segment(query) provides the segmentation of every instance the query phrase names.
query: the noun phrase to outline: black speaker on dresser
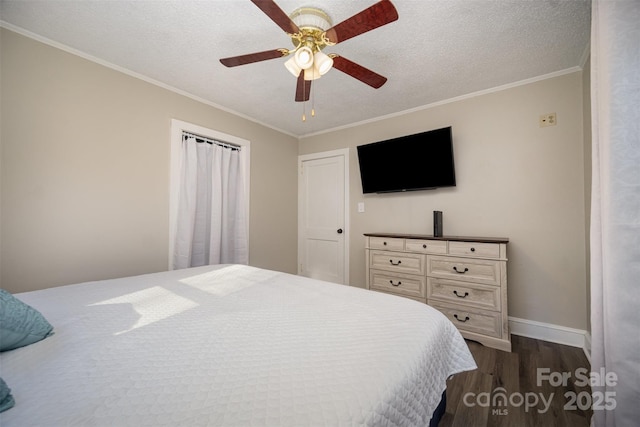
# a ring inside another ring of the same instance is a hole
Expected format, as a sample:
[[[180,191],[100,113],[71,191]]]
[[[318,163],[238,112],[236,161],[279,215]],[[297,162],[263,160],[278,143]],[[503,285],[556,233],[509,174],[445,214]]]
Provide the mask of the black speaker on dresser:
[[[433,233],[434,237],[442,237],[443,235],[443,216],[442,211],[433,211]]]

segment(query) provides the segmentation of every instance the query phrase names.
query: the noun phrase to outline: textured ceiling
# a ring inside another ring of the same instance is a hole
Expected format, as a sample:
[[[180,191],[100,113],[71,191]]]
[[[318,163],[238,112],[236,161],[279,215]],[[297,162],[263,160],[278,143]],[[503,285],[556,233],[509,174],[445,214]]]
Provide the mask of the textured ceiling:
[[[302,123],[302,104],[294,102],[296,79],[283,67],[286,57],[232,68],[221,66],[219,58],[292,46],[289,37],[249,0],[165,1],[84,0],[8,1],[2,0],[0,14],[4,26],[49,40],[101,61],[133,72],[269,126],[296,136],[308,135],[417,108],[440,101],[581,66],[589,44],[590,22],[590,0],[393,0],[400,16],[397,21],[324,50],[328,53],[335,52],[388,78],[388,83],[376,90],[334,69],[313,84],[313,98],[316,116]],[[275,0],[287,14],[303,5],[324,9],[336,24],[373,4],[376,0]]]

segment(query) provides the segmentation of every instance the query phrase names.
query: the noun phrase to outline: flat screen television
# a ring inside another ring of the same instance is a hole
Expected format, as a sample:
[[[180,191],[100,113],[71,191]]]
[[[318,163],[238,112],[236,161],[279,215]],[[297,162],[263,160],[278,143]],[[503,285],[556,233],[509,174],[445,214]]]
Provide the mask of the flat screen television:
[[[452,127],[438,129],[358,146],[357,149],[363,193],[380,193],[422,190],[456,186],[453,148]]]

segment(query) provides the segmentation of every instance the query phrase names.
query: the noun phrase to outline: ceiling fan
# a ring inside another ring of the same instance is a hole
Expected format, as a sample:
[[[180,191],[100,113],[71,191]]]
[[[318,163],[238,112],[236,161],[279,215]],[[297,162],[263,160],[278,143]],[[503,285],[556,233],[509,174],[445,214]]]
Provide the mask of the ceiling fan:
[[[390,0],[382,0],[338,24],[333,26],[330,18],[325,12],[317,8],[303,7],[288,15],[272,0],[250,0],[259,8],[290,37],[294,45],[293,49],[282,48],[220,59],[223,66],[232,67],[293,55],[284,65],[297,79],[295,102],[303,102],[309,100],[311,81],[317,79],[333,67],[376,89],[380,87],[386,82],[387,78],[334,53],[328,55],[322,52],[325,47],[334,45],[399,19],[397,12]]]

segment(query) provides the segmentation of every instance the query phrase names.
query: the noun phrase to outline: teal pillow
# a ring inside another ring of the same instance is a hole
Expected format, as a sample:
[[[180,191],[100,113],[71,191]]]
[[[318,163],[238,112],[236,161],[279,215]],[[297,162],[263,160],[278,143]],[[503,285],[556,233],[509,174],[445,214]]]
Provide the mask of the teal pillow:
[[[9,409],[15,405],[14,397],[9,393],[11,391],[5,382],[1,377],[0,379],[0,412],[3,412]]]
[[[53,327],[44,317],[40,312],[16,298],[12,294],[0,289],[0,351],[5,351],[29,345],[45,338],[51,334]]]

